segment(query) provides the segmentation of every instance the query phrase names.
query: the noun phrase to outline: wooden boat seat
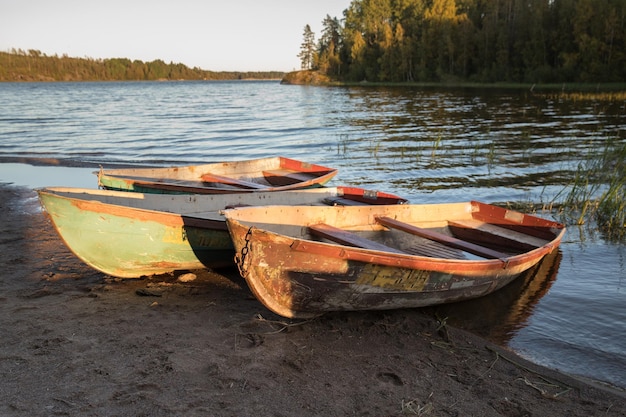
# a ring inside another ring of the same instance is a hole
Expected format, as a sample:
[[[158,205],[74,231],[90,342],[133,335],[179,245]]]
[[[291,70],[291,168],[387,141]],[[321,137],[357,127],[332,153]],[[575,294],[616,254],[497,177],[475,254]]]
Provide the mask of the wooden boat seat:
[[[343,197],[328,197],[323,200],[324,203],[331,206],[362,206],[369,205],[368,203],[360,201],[353,200]]]
[[[150,188],[162,190],[169,190],[175,188],[187,189],[205,188],[206,184],[201,181],[182,179],[155,177],[131,176],[125,176],[120,178],[133,180],[136,184],[146,188]],[[236,189],[241,187],[231,186]],[[228,186],[228,184],[222,183],[221,184]]]
[[[489,259],[500,259],[509,257],[510,255],[459,239],[431,230],[422,228],[387,217],[377,217],[376,221],[380,224],[390,228],[398,229],[411,234],[429,239],[443,244],[447,246],[462,250],[475,255]]]
[[[406,253],[396,248],[390,247],[381,243],[370,240],[357,235],[351,232],[343,230],[327,224],[319,223],[321,224],[310,225],[308,228],[311,234],[345,245],[366,249],[403,254],[407,254]]]
[[[200,181],[185,180],[181,180],[170,178],[158,178],[138,177],[134,180],[135,184],[136,184],[146,188],[153,188],[159,190],[168,190],[173,188],[177,188],[186,189],[184,188],[192,189],[202,187],[204,187],[204,183]],[[128,178],[132,179],[132,177],[119,177],[122,178]]]
[[[531,250],[542,246],[547,242],[540,238],[507,228],[500,227],[496,225],[490,224],[477,220],[465,220],[461,221],[450,221],[449,226],[461,229],[468,229],[476,234],[480,234],[490,241],[499,241],[504,245],[515,247],[521,247],[526,250]]]
[[[202,182],[213,183],[220,183],[244,188],[255,189],[262,189],[269,187],[266,185],[250,181],[248,181],[236,178],[228,177],[210,173],[206,173],[201,176]]]
[[[189,180],[169,178],[155,177],[131,176],[125,176],[119,178],[126,180],[131,180],[141,185],[160,184],[170,185],[193,186],[197,186],[203,183],[199,181]]]
[[[276,169],[272,170],[266,170],[262,171],[268,182],[273,183],[277,181],[281,183],[290,183],[305,182],[317,177],[316,173],[309,173],[296,171],[285,169]]]

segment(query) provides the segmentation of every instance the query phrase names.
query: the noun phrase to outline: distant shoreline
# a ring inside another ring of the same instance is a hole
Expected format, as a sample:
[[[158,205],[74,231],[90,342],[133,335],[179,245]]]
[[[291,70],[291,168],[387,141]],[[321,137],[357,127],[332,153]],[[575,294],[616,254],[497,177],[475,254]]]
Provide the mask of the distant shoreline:
[[[330,78],[316,71],[310,70],[288,72],[283,78],[280,84],[292,85],[334,86],[343,87],[369,88],[376,87],[401,88],[413,88],[460,89],[500,89],[527,90],[533,93],[570,93],[583,92],[587,94],[611,92],[619,95],[614,99],[626,99],[626,83],[548,83],[544,84],[500,82],[495,83],[457,82],[372,82],[365,80],[357,82],[345,82]]]
[[[167,63],[159,59],[147,62],[125,58],[115,58],[101,59],[49,56],[38,51],[32,49],[27,51],[16,50],[12,53],[0,51],[0,81],[18,82],[23,81],[29,82],[80,81],[183,81],[238,80],[255,79],[264,80],[281,79],[285,76],[285,71],[214,71],[204,70],[197,67],[192,68],[180,63]]]
[[[0,163],[11,163],[26,164],[34,166],[47,166],[52,167],[57,166],[61,167],[84,168],[99,168],[103,165],[107,165],[109,167],[122,168],[145,167],[150,165],[129,164],[110,162],[103,163],[86,161],[80,161],[72,159],[41,157],[36,157],[0,156]]]
[[[40,79],[34,80],[27,79],[13,80],[4,80],[0,79],[0,84],[5,83],[5,84],[10,83],[122,83],[145,82],[162,82],[164,83],[169,82],[173,83],[178,82],[260,82],[258,81],[267,82],[280,82],[282,78],[243,78],[241,79],[184,79],[172,80],[168,79],[148,80],[68,80],[44,80]]]

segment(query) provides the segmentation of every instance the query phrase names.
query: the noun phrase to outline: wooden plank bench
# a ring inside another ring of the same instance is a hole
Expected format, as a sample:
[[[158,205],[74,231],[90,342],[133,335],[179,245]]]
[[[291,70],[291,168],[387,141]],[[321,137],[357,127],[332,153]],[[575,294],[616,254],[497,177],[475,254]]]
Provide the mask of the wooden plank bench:
[[[366,249],[403,254],[407,254],[400,250],[359,236],[351,232],[340,229],[333,226],[322,223],[319,224],[311,225],[308,228],[311,234],[345,245]]]
[[[134,184],[146,188],[158,190],[177,191],[199,192],[199,191],[207,188],[207,182],[219,183],[225,185],[224,190],[240,188],[245,185],[249,188],[268,188],[268,186],[251,182],[247,182],[240,180],[217,176],[214,181],[157,177],[129,176],[113,176],[116,180]],[[230,183],[222,182],[219,178],[226,178],[232,181]],[[241,184],[238,187],[233,181],[237,181]]]
[[[457,221],[450,221],[449,226],[455,229],[455,233],[457,232],[464,235],[472,235],[487,242],[492,242],[503,246],[515,248],[526,251],[535,249],[546,244],[546,240],[517,231],[512,229],[500,227],[496,225],[486,223],[476,220],[462,220]]]
[[[124,176],[114,176],[112,177],[118,180],[122,180],[126,182],[130,181],[140,185],[147,185],[145,186],[155,185],[156,188],[160,185],[170,186],[173,185],[178,186],[197,187],[202,186],[202,181],[184,179],[157,177],[131,176]]]
[[[194,193],[206,188],[206,184],[200,181],[182,180],[159,179],[158,181],[136,181],[135,184],[140,187],[158,190],[175,191],[175,192],[186,191]]]
[[[312,173],[302,172],[285,169],[276,169],[274,170],[266,170],[262,171],[264,176],[269,183],[280,185],[288,185],[301,182],[306,182],[311,180],[317,177],[316,173]]]
[[[243,188],[256,189],[261,189],[268,188],[268,186],[263,184],[253,182],[235,178],[223,176],[215,174],[207,173],[203,175],[202,174],[201,178],[203,182],[218,183],[235,186]]]
[[[473,219],[479,221],[486,223],[490,223],[493,218],[498,218],[498,227],[505,229],[516,231],[520,233],[542,239],[545,241],[550,241],[554,239],[557,233],[547,225],[553,222],[539,220],[534,222],[525,222],[526,215],[520,213],[516,213],[507,215],[510,211],[497,207],[482,208],[481,211],[473,213]],[[505,210],[506,214],[502,216],[497,213]]]
[[[468,242],[431,230],[422,228],[387,217],[376,217],[376,221],[382,225],[399,230],[437,242],[441,243],[447,246],[462,250],[487,259],[500,259],[509,257],[510,255]]]

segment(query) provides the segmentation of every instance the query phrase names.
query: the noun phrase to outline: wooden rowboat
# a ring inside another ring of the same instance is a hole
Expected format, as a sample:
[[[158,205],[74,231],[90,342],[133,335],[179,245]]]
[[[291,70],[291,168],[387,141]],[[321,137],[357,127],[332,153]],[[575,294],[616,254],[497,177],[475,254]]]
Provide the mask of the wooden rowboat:
[[[565,230],[563,224],[478,202],[445,204],[345,207],[288,207],[284,206],[237,208],[223,211],[237,252],[236,261],[242,275],[257,298],[270,310],[285,317],[309,318],[330,311],[384,309],[420,307],[474,298],[490,293],[506,285],[558,247]]]
[[[324,185],[338,173],[335,169],[278,156],[274,157],[249,160],[199,165],[161,168],[141,168],[101,170],[97,173],[99,186],[106,189],[150,193],[194,193],[198,194],[241,193],[263,191],[281,191],[317,187]]]
[[[389,204],[402,203],[407,201],[394,195],[351,187],[335,187],[279,192],[268,192],[206,195],[144,194],[104,190],[57,187],[37,190],[42,205],[56,230],[69,249],[84,262],[97,270],[109,275],[122,278],[133,278],[176,271],[233,265],[234,249],[224,219],[218,211],[230,206],[278,204]]]

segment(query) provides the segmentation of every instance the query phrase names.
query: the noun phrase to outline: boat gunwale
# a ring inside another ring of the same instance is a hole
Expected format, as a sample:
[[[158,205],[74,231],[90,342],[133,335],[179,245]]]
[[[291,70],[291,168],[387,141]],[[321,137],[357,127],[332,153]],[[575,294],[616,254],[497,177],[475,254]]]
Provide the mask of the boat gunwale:
[[[227,223],[232,222],[243,228],[247,228],[253,233],[262,233],[292,240],[291,249],[300,252],[308,252],[335,258],[401,268],[427,270],[435,272],[444,272],[469,276],[479,276],[494,272],[511,270],[534,260],[538,261],[544,256],[552,252],[559,246],[564,230],[555,239],[536,249],[504,258],[490,259],[457,259],[441,258],[419,255],[395,253],[319,241],[292,237],[246,225],[236,220],[227,219]]]
[[[220,219],[224,222],[224,217],[220,212],[228,208],[224,207],[223,203],[217,204],[217,200],[229,198],[223,195],[215,194],[190,197],[183,194],[179,195],[132,193],[123,191],[66,187],[42,187],[35,190],[38,195],[47,194],[56,197],[70,200],[83,207],[91,209],[100,206],[115,207],[116,212],[123,213],[130,211],[138,211],[168,217],[195,218],[193,219],[216,221]],[[404,204],[407,200],[390,193],[367,190],[362,188],[346,186],[337,186],[335,187],[321,187],[313,189],[289,190],[279,193],[269,191],[258,193],[253,198],[259,198],[249,207],[257,207],[276,204],[267,204],[267,202],[259,202],[261,198],[278,199],[282,196],[293,195],[309,195],[320,198],[294,205],[311,205],[316,201],[322,206],[330,206],[323,201],[329,198],[343,198],[370,201],[374,206],[377,199],[396,200],[398,205]],[[141,201],[146,198],[155,199],[161,198],[167,201],[181,200],[181,204],[189,202],[189,198],[210,200],[219,207],[201,212],[177,212],[127,205],[123,205],[113,201],[104,201],[92,196],[104,198],[124,199]],[[207,217],[214,214],[215,218]],[[245,199],[249,197],[240,197]]]
[[[368,263],[372,263],[400,268],[429,270],[437,272],[446,272],[474,276],[504,271],[512,271],[531,262],[525,269],[530,267],[544,256],[554,251],[560,244],[566,230],[565,226],[560,223],[538,217],[534,215],[524,215],[533,218],[532,224],[545,224],[541,227],[550,228],[554,233],[554,238],[534,249],[502,258],[488,259],[452,259],[400,253],[395,253],[320,241],[309,238],[291,236],[254,226],[260,221],[243,220],[229,216],[230,210],[224,210],[227,223],[237,224],[242,228],[246,228],[253,233],[261,233],[271,237],[266,237],[265,240],[277,239],[291,241],[290,248],[295,251],[310,252],[331,257]],[[421,204],[413,206],[459,205],[465,204],[473,209],[477,206],[482,207],[487,206],[491,208],[495,206],[475,201],[468,202],[433,204]],[[246,210],[251,208],[234,208],[233,210]],[[275,207],[273,209],[289,208],[289,206]],[[401,205],[404,210],[412,205]],[[308,224],[297,224],[305,228]],[[257,211],[264,207],[255,207]],[[376,207],[382,206],[371,206],[372,210]]]

